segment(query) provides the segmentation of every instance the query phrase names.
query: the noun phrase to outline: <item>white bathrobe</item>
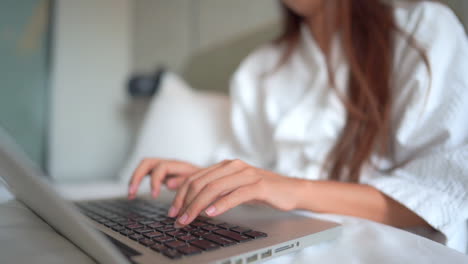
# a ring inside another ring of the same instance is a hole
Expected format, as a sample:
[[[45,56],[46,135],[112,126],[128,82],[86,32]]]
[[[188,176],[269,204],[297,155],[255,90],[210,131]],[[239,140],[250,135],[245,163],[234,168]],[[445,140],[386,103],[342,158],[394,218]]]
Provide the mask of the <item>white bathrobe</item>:
[[[397,24],[405,31],[412,34],[429,58],[431,75],[416,49],[409,45],[401,34],[396,34],[393,86],[394,101],[392,122],[393,128],[391,142],[394,152],[391,158],[374,155],[370,158],[377,166],[377,170],[369,170],[361,176],[361,183],[370,185],[412,210],[445,236],[446,244],[461,251],[466,251],[466,226],[468,214],[468,42],[463,27],[450,9],[440,4],[428,2],[415,4],[399,3],[394,6]],[[301,43],[286,65],[271,73],[282,53],[281,48],[272,44],[261,47],[245,59],[233,77],[231,85],[231,118],[232,132],[231,139],[216,152],[216,160],[238,158],[258,167],[269,169],[288,176],[315,180],[320,179],[320,168],[327,154],[331,150],[345,123],[345,108],[329,85],[325,58],[307,29],[303,26],[301,34]],[[337,88],[342,91],[346,88],[348,69],[337,37],[334,42],[332,60],[335,69]],[[393,171],[388,169],[397,166]]]

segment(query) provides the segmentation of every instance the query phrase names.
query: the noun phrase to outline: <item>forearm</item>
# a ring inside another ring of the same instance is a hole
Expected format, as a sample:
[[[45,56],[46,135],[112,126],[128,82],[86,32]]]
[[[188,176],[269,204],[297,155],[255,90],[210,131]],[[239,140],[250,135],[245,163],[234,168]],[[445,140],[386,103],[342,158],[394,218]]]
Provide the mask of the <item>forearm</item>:
[[[299,186],[297,209],[301,209],[325,213],[348,215],[368,219],[390,225],[400,227],[425,226],[429,226],[423,219],[407,208],[374,188],[368,185],[327,181],[316,181],[302,180],[298,185]]]

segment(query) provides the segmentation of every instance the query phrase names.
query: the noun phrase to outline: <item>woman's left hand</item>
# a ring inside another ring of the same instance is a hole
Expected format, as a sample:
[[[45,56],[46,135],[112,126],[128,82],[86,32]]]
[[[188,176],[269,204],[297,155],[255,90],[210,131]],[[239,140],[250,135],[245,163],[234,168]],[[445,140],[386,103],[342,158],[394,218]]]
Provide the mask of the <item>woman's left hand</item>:
[[[298,201],[297,194],[297,187],[301,185],[301,180],[282,176],[272,172],[256,168],[240,160],[234,160],[230,161],[224,161],[202,170],[187,179],[185,183],[180,187],[169,211],[169,216],[174,217],[179,216],[176,222],[176,226],[184,226],[192,222],[200,213],[204,211],[206,215],[212,217],[217,216],[240,204],[248,202],[261,202],[277,209],[285,211],[295,209]]]

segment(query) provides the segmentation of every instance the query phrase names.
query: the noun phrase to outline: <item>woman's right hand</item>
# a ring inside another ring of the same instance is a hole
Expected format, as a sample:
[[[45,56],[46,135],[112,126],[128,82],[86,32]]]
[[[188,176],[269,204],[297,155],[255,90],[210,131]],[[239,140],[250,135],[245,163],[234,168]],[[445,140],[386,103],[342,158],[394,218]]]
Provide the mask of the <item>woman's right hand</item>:
[[[175,190],[184,183],[189,176],[194,174],[202,168],[200,168],[187,162],[186,162],[153,158],[145,158],[138,166],[133,174],[129,184],[128,196],[129,200],[135,198],[138,189],[142,180],[145,176],[150,175],[151,179],[151,189],[152,197],[155,198],[159,195],[162,182],[165,183],[168,188],[172,190]]]

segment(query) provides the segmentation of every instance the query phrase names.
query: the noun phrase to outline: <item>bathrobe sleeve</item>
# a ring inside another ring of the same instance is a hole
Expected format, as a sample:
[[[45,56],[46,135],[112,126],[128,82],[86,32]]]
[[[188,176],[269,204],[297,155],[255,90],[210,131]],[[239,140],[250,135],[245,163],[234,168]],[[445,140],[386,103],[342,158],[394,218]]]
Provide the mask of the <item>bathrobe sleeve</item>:
[[[468,41],[462,26],[451,10],[440,4],[423,4],[405,20],[400,17],[400,21],[407,21],[401,27],[414,35],[417,42],[425,52],[430,62],[429,72],[419,53],[403,41],[397,41],[395,67],[394,120],[394,136],[392,144],[396,169],[378,171],[364,181],[410,209],[447,237],[456,232],[453,226],[465,223],[468,217]]]

